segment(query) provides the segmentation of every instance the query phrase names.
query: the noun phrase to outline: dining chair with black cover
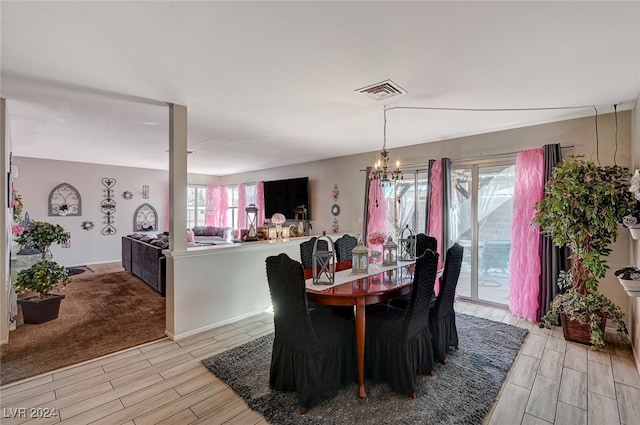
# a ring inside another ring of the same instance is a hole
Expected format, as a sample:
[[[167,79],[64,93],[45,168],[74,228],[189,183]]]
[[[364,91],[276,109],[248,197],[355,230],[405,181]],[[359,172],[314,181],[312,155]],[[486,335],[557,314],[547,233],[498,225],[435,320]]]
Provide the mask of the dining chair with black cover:
[[[317,237],[313,236],[307,241],[300,243],[300,256],[302,265],[304,269],[311,269],[312,267],[313,247]],[[326,240],[319,240],[318,243],[317,249],[323,251],[328,251],[328,244]]]
[[[455,317],[455,313],[453,305],[463,257],[464,248],[459,243],[455,243],[447,250],[442,280],[442,284],[441,291],[430,314],[430,330],[432,335],[434,360],[443,364],[447,364],[446,355],[451,347],[457,349],[459,343]]]
[[[394,391],[417,398],[417,374],[433,374],[434,365],[429,326],[429,311],[437,272],[438,254],[431,250],[426,250],[416,261],[412,291],[406,310],[383,304],[367,307],[365,364],[367,376],[374,382],[387,382]]]
[[[335,242],[335,247],[337,255],[337,262],[347,261],[352,259],[352,251],[357,245],[357,238],[350,235],[346,234],[338,238]]]
[[[284,254],[266,258],[266,271],[274,312],[275,334],[272,353],[269,384],[271,389],[297,392],[300,410],[303,414],[321,399],[335,396],[341,387],[354,382],[356,375],[355,342],[355,329],[353,323],[335,316],[323,310],[310,310],[307,305],[304,271],[301,264]]]
[[[423,233],[418,233],[420,234],[415,235],[416,249],[416,256],[419,257],[428,249],[432,251],[437,252],[437,240],[435,237],[429,236]],[[389,301],[388,304],[400,308],[406,308],[409,302],[411,294],[410,293],[397,297]]]
[[[416,257],[420,256],[428,249],[433,250],[431,251],[437,252],[437,240],[434,236],[429,236],[423,233],[419,233],[415,236],[416,240]]]

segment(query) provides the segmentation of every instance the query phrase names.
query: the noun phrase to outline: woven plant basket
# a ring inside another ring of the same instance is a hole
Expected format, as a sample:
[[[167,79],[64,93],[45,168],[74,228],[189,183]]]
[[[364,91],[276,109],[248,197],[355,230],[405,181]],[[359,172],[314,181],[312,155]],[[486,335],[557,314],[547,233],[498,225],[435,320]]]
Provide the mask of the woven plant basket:
[[[563,313],[561,315],[561,323],[565,340],[591,345],[590,338],[590,330],[589,323],[581,324],[576,320],[571,319]],[[601,318],[600,327],[604,335],[606,323],[606,314],[598,314]]]

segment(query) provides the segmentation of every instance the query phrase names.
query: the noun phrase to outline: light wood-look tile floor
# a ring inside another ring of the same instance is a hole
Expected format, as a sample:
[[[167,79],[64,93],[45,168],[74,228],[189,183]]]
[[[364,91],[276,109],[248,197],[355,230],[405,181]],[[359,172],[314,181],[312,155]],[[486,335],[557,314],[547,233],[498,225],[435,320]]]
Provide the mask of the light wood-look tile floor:
[[[272,315],[265,313],[177,341],[164,339],[15,383],[0,388],[1,424],[98,424],[102,425],[185,424],[267,424],[262,417],[248,408],[244,401],[199,363],[201,359],[273,331]],[[640,424],[640,380],[629,348],[615,344],[601,352],[592,352],[582,345],[565,342],[559,329],[543,330],[500,309],[459,301],[455,309],[464,313],[527,328],[530,332],[511,369],[495,402],[484,423],[489,425],[574,424]]]

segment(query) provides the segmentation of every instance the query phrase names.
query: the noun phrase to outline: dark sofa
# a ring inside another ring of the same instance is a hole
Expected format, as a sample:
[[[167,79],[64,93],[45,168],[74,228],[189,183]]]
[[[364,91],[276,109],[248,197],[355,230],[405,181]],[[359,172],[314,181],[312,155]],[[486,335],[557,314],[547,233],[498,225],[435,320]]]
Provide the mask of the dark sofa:
[[[168,240],[162,238],[153,239],[144,235],[135,234],[122,237],[122,262],[124,269],[145,282],[157,291],[164,297],[166,294],[166,258],[162,251],[169,248]]]

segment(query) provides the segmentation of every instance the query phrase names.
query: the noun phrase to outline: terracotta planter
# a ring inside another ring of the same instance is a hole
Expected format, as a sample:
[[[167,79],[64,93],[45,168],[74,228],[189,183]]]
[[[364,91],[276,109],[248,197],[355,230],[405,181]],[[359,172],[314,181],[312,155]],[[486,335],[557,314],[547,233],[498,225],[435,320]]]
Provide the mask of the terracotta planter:
[[[590,338],[591,333],[590,330],[589,323],[581,324],[576,320],[571,319],[563,313],[561,315],[561,323],[565,340],[591,345]],[[606,323],[606,314],[600,314],[601,319],[600,328],[604,334]]]
[[[38,300],[37,297],[33,297],[22,299],[18,299],[18,303],[22,309],[22,314],[24,319],[24,323],[37,324],[43,323],[57,318],[59,311],[61,300],[66,296],[63,294],[48,294],[52,297],[42,300]]]

